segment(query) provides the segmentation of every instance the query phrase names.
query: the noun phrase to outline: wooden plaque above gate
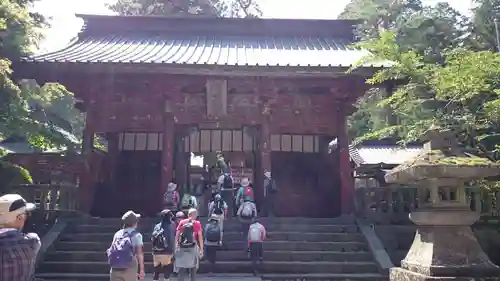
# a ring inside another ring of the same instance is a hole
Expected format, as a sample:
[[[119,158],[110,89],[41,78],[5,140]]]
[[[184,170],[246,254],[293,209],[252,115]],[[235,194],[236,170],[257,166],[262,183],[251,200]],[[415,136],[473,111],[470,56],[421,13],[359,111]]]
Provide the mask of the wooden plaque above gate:
[[[207,116],[210,118],[218,118],[223,117],[227,115],[227,80],[219,79],[208,79],[206,86],[206,98]]]

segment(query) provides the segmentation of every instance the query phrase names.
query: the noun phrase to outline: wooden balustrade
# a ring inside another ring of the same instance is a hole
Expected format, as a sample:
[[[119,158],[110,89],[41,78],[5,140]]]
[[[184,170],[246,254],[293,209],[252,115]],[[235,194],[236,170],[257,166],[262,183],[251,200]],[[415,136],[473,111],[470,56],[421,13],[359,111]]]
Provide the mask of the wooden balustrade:
[[[26,201],[37,205],[37,209],[32,212],[25,225],[24,230],[27,232],[36,232],[41,238],[52,226],[57,220],[63,217],[71,217],[75,215],[78,206],[77,193],[77,185],[65,183],[64,181],[57,184],[39,184],[21,185],[13,187],[12,192],[19,194],[24,197]]]
[[[356,215],[365,219],[372,223],[381,224],[392,224],[409,223],[408,214],[417,209],[424,203],[430,200],[439,201],[447,204],[468,203],[472,211],[480,212],[482,220],[488,220],[492,218],[500,218],[500,191],[492,191],[475,187],[466,187],[464,193],[458,188],[452,187],[440,188],[435,194],[431,194],[431,190],[426,192],[413,187],[406,187],[398,185],[392,185],[385,187],[360,187],[356,188],[355,199],[355,209]],[[465,194],[465,196],[459,196],[459,194]]]
[[[26,201],[35,203],[37,206],[37,210],[46,211],[76,211],[78,206],[77,193],[77,186],[73,184],[62,183],[60,184],[42,184],[20,185],[15,187],[14,191],[24,197]]]

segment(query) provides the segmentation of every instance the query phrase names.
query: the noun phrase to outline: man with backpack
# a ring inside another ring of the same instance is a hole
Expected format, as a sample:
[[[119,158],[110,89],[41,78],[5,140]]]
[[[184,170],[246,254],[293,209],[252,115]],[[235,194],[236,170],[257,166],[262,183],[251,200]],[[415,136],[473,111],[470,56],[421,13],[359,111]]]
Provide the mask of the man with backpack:
[[[248,197],[247,200],[243,202],[238,210],[237,215],[241,223],[242,227],[242,234],[245,235],[248,230],[249,225],[251,224],[253,219],[257,216],[257,211],[256,206]]]
[[[171,182],[168,185],[167,190],[164,195],[164,205],[165,209],[168,209],[173,211],[177,211],[179,208],[179,202],[180,200],[179,193],[177,190],[177,186],[175,183]]]
[[[175,245],[175,218],[173,212],[167,209],[160,212],[161,222],[154,226],[151,238],[152,246],[154,272],[153,281],[158,281],[160,273],[163,273],[165,281],[169,281],[168,280],[173,270],[173,256]]]
[[[228,207],[226,203],[220,194],[216,194],[213,201],[209,203],[208,210],[209,210],[208,217],[210,218],[214,217],[217,219],[220,226],[223,231],[223,223],[227,215],[228,209]]]
[[[201,223],[197,219],[198,214],[197,210],[192,208],[188,212],[188,218],[181,221],[177,227],[176,236],[175,266],[179,269],[179,281],[184,281],[185,275],[190,275],[192,281],[196,281],[196,272],[199,265],[199,259],[203,257],[204,243]]]
[[[222,240],[223,232],[222,225],[220,219],[220,217],[216,215],[212,215],[209,220],[205,228],[205,247],[206,247],[205,251],[207,259],[213,267],[216,262],[216,253],[220,248],[222,244]]]
[[[248,250],[252,262],[252,266],[254,275],[257,275],[258,265],[263,264],[263,243],[266,238],[266,230],[264,226],[260,224],[259,219],[256,217],[254,217],[252,223],[249,227],[247,238],[248,240]]]
[[[107,249],[108,262],[111,268],[110,273],[110,281],[136,281],[139,276],[139,279],[144,279],[145,275],[144,266],[143,243],[143,236],[137,229],[138,222],[141,216],[132,211],[128,211],[122,216],[123,228],[115,233],[111,246]],[[139,265],[139,274],[137,274],[137,268]]]

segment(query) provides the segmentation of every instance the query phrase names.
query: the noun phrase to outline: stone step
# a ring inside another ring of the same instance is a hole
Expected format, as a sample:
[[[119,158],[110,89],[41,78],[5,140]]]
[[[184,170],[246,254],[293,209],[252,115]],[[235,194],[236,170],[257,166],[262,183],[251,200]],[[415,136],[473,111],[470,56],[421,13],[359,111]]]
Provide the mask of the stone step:
[[[355,224],[355,220],[354,217],[348,216],[343,217],[329,218],[318,218],[296,217],[272,217],[274,218],[262,217],[259,219],[262,224],[317,224],[323,225],[340,224],[340,225]],[[88,218],[80,218],[76,221],[80,224],[115,225],[121,225],[121,218],[94,218],[90,217]],[[141,218],[141,223],[156,223],[160,220],[157,218]],[[234,217],[230,217],[225,220],[228,222],[238,222],[238,219]],[[200,217],[199,220],[201,221],[205,221],[208,219],[205,217]]]
[[[373,273],[359,273],[349,274],[346,273],[342,274],[265,274],[261,275],[261,281],[294,281],[298,280],[303,281],[389,281],[389,277],[385,275],[381,274]]]
[[[255,277],[250,274],[201,274],[197,275],[197,280],[202,281],[252,281],[256,280],[273,281],[294,281],[298,280],[305,281],[374,281],[387,281],[389,280],[388,276],[372,273],[336,274],[265,274],[260,277]],[[37,274],[37,277],[45,280],[64,281],[70,280],[73,281],[109,281],[109,274],[76,273],[46,273],[44,274]],[[152,280],[151,276],[147,275],[144,281],[148,281]],[[177,281],[177,277],[171,277],[169,281]]]
[[[292,262],[288,261],[284,262],[266,261],[261,266],[260,273],[289,273],[287,274],[313,273],[377,273],[378,267],[374,262],[333,262],[329,261],[299,262]],[[42,263],[38,270],[38,273],[99,273],[104,274],[110,271],[107,262],[91,261],[83,261],[75,262],[67,261],[63,262],[55,261],[47,261]],[[206,273],[210,271],[216,273],[247,273],[252,272],[251,262],[247,261],[218,262],[213,266],[204,261],[200,263],[199,273]],[[145,270],[152,273],[153,265],[150,261],[145,264]]]
[[[291,241],[266,241],[264,247],[266,251],[328,251],[351,252],[368,251],[368,245],[364,242],[353,241],[349,242],[313,242]],[[55,249],[62,251],[101,251],[103,254],[109,246],[111,242],[85,242],[81,241],[75,242],[66,242],[60,241],[55,244]],[[247,243],[243,241],[224,242],[225,249],[230,250],[245,250],[247,247]],[[151,251],[151,243],[147,241],[144,245],[144,250],[147,252]]]
[[[358,229],[357,225],[319,225],[297,224],[273,224],[269,225],[265,225],[267,232],[296,232],[319,233],[358,233]],[[77,224],[73,224],[68,227],[67,232],[78,233],[113,233],[120,229],[119,225],[114,226],[112,225],[95,225]],[[228,223],[224,223],[224,230],[230,232],[238,232],[242,230],[241,224],[237,223]],[[148,233],[152,231],[154,224],[139,224],[138,230],[144,233]]]
[[[348,242],[352,241],[363,242],[365,238],[359,233],[317,233],[295,232],[267,232],[267,241],[287,241],[324,242]],[[115,232],[110,232],[108,233],[75,233],[77,234],[68,233],[61,236],[61,241],[71,241],[76,242],[80,241],[85,242],[110,242]],[[234,232],[224,231],[224,242],[241,241],[245,239],[240,232]],[[151,236],[150,232],[144,234],[144,241],[149,241]]]
[[[368,262],[372,261],[371,253],[367,252],[349,252],[327,251],[265,251],[265,261],[290,261],[305,262],[324,261],[347,262],[359,262],[363,261]],[[53,251],[46,254],[45,259],[47,261],[72,261],[76,262],[85,261],[99,261],[106,262],[108,257],[101,251]],[[243,251],[221,250],[217,252],[217,261],[248,261],[248,254]],[[152,254],[149,252],[145,252],[145,260],[148,262],[152,262]]]

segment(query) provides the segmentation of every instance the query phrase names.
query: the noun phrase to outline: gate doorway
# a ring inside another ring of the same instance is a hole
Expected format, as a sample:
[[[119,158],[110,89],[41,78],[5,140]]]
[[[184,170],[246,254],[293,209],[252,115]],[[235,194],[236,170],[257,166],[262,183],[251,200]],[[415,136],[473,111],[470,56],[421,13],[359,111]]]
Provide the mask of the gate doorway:
[[[253,182],[257,168],[257,158],[255,153],[257,145],[257,128],[253,127],[245,127],[233,129],[200,129],[194,126],[186,136],[182,137],[177,143],[176,148],[178,156],[187,158],[184,176],[182,172],[178,173],[184,178],[180,182],[185,182],[187,187],[184,191],[188,191],[194,194],[198,199],[200,213],[202,216],[207,215],[207,205],[211,197],[211,189],[217,185],[217,181],[222,172],[220,168],[216,166],[217,160],[217,154],[222,153],[226,162],[230,168],[236,188],[243,177],[247,177]],[[234,191],[225,191],[223,195],[230,208],[233,204]]]
[[[114,184],[115,200],[120,201],[115,205],[122,213],[128,210],[133,210],[145,216],[155,216],[158,212],[158,206],[150,202],[158,202],[157,197],[160,192],[161,184],[161,167],[162,133],[151,133],[129,132],[119,134],[118,143],[118,158],[114,178]]]

